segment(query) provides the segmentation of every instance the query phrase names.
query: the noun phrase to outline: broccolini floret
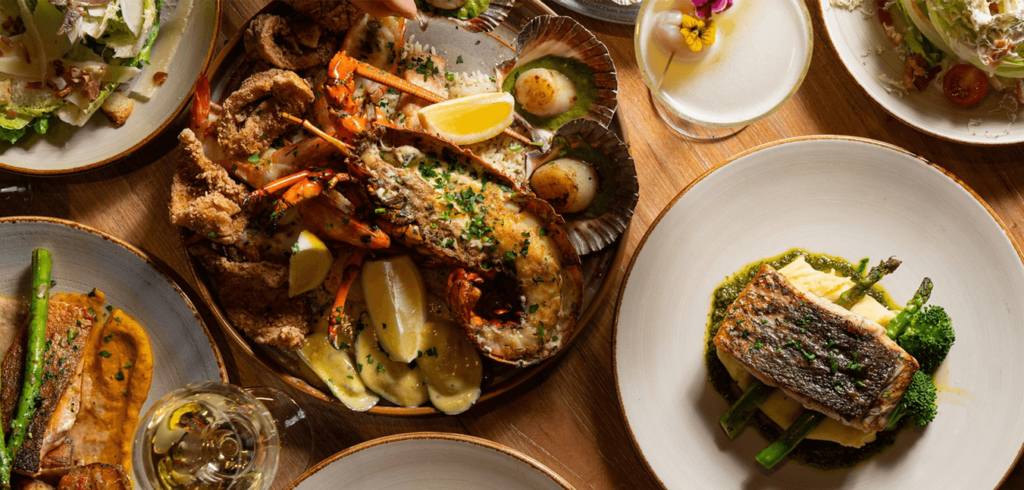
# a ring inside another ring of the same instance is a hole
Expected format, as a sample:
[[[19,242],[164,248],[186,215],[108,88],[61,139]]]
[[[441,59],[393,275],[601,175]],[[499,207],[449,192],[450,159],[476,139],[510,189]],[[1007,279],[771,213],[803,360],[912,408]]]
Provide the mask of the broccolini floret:
[[[920,370],[915,372],[906,390],[900,403],[891,412],[888,419],[886,430],[892,429],[897,427],[901,419],[907,417],[919,426],[924,426],[933,420],[937,412],[937,390],[930,376]]]
[[[941,306],[927,306],[911,318],[910,322],[906,329],[897,339],[897,343],[917,360],[922,371],[928,374],[934,373],[946,357],[955,340],[955,333],[952,327],[952,320]]]

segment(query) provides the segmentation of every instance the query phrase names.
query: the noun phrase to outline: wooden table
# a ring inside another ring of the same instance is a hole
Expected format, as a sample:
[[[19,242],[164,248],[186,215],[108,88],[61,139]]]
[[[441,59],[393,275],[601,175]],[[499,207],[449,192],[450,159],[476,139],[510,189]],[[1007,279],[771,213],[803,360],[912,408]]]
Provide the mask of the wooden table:
[[[632,153],[638,168],[642,196],[626,241],[627,254],[631,254],[655,217],[670,200],[691,181],[735,153],[782,138],[819,134],[853,135],[885,141],[917,153],[956,174],[990,204],[1019,243],[1024,243],[1024,196],[1024,151],[1019,147],[987,149],[954,144],[920,133],[890,116],[855,84],[833,51],[820,20],[818,1],[808,1],[815,23],[814,64],[796,97],[774,116],[753,125],[735,137],[717,143],[701,143],[680,138],[664,126],[653,110],[635,61],[632,27],[603,23],[554,7],[561,14],[572,14],[606,43],[619,70],[619,108],[632,139]],[[243,386],[274,386],[290,392],[308,411],[317,435],[311,457],[314,462],[355,444],[382,436],[417,431],[463,432],[502,443],[541,461],[578,488],[657,488],[657,483],[632,447],[620,410],[613,377],[611,343],[615,293],[603,303],[576,343],[558,363],[513,392],[455,417],[398,418],[358,414],[302,395],[283,385],[219,334],[220,345],[228,361],[232,381]],[[70,177],[29,179],[0,172],[0,182],[30,182],[33,187],[33,202],[0,201],[0,216],[41,215],[70,219],[104,230],[145,249],[187,278],[186,256],[167,214],[173,162],[164,156],[174,147],[180,126],[171,128],[133,156],[98,170]],[[225,0],[219,41],[221,46],[266,0]],[[1002,488],[1024,488],[1023,463],[1014,470]],[[618,290],[625,265],[615,276],[613,292]],[[284,463],[284,471],[297,471],[296,464]],[[288,482],[278,481],[276,489]]]

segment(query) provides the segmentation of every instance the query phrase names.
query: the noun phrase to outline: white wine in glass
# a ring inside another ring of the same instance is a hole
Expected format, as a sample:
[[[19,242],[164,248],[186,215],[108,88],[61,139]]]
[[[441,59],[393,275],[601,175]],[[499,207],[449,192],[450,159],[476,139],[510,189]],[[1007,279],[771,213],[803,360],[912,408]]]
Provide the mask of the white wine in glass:
[[[275,420],[265,406],[247,392],[230,384],[218,382],[207,382],[189,385],[168,394],[154,405],[138,428],[133,451],[133,459],[137,483],[154,489],[241,490],[265,490],[270,488],[278,468],[280,440]]]

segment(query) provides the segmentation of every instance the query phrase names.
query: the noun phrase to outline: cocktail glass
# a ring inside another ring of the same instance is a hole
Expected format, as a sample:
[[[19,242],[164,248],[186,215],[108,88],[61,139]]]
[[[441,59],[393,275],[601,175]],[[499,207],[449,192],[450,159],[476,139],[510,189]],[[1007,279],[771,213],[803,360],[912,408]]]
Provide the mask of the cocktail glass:
[[[730,9],[711,18],[717,23],[715,43],[694,54],[685,44],[670,52],[655,37],[654,31],[666,10],[693,7],[689,0],[644,0],[636,23],[635,50],[642,77],[649,90],[654,109],[670,128],[685,136],[696,139],[719,139],[733,135],[753,123],[771,115],[788,102],[799,88],[809,68],[813,47],[813,31],[809,13],[803,0],[736,0]]]

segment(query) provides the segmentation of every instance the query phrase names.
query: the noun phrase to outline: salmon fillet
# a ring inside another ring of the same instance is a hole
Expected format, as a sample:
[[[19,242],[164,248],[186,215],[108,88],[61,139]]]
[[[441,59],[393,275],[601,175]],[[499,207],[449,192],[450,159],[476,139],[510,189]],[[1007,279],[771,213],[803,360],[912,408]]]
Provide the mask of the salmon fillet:
[[[780,389],[809,409],[818,411],[847,425],[867,431],[884,430],[889,413],[899,402],[919,364],[886,335],[885,328],[814,294],[802,292],[769,265],[764,265],[727,310],[727,315],[713,341],[717,348],[736,358],[750,373],[766,384]]]
[[[58,301],[50,301],[47,320],[46,349],[43,357],[44,361],[43,380],[40,390],[38,407],[28,425],[28,433],[17,454],[13,455],[13,469],[18,472],[33,475],[38,474],[43,466],[44,457],[54,448],[61,445],[76,420],[79,411],[83,367],[82,356],[83,348],[96,320],[96,315],[87,308]],[[0,394],[0,412],[5,433],[9,436],[10,423],[16,414],[18,401],[21,395],[26,357],[26,349],[28,329],[26,328],[10,347],[0,366],[0,376],[2,383]]]

